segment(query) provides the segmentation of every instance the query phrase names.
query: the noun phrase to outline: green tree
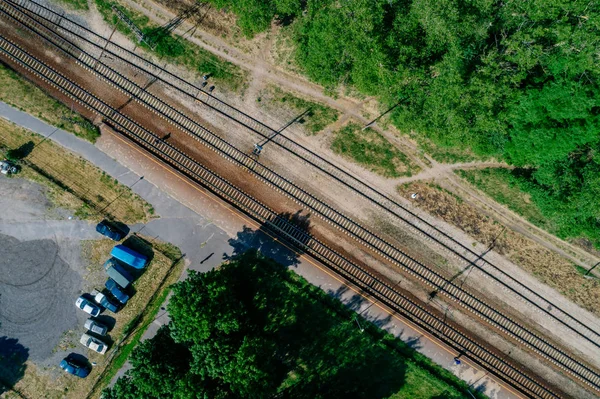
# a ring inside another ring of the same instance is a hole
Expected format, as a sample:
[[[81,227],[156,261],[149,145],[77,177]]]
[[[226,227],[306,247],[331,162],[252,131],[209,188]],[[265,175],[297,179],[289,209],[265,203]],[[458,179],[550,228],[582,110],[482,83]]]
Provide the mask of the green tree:
[[[191,272],[186,280],[176,284],[168,306],[171,321],[168,327],[161,328],[155,337],[140,344],[134,351],[131,358],[132,369],[112,388],[106,390],[107,399],[170,398],[184,399],[199,398],[255,398],[328,399],[345,398],[384,399],[399,391],[402,397],[425,398],[448,389],[458,399],[461,385],[454,378],[441,380],[412,364],[407,364],[406,358],[418,356],[402,343],[382,333],[375,333],[376,339],[368,333],[359,332],[349,312],[340,303],[278,264],[251,251],[232,259],[215,270],[203,274]],[[402,354],[390,349],[389,342],[404,349]],[[406,384],[405,375],[409,371],[414,374],[410,383]],[[410,395],[413,391],[426,392],[430,396]],[[438,377],[444,373],[430,365]],[[363,327],[376,329],[363,320]]]

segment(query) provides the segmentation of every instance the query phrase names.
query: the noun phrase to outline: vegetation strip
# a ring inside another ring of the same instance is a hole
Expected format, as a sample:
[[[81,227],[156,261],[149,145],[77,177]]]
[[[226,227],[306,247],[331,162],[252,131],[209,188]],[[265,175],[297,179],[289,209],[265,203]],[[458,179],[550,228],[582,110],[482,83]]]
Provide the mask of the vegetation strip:
[[[171,267],[167,270],[158,287],[152,294],[148,300],[146,305],[125,327],[123,334],[118,341],[111,349],[109,364],[104,369],[101,375],[99,375],[86,398],[92,398],[100,396],[99,391],[105,388],[123,366],[132,351],[139,342],[146,329],[153,321],[161,306],[165,301],[170,291],[171,284],[175,282],[183,270],[184,260],[180,252],[177,248],[174,254],[172,250],[167,251],[164,244],[160,244],[151,246],[172,261]]]

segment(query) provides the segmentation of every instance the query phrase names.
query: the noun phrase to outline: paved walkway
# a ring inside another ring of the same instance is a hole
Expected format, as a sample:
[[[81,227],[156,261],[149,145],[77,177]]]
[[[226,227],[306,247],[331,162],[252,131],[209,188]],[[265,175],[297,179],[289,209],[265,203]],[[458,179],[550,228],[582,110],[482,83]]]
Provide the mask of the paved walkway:
[[[143,234],[159,238],[178,246],[185,253],[190,269],[207,271],[221,263],[224,255],[228,255],[241,247],[258,247],[264,253],[289,266],[309,281],[354,307],[362,316],[377,321],[385,329],[409,343],[418,350],[472,385],[473,389],[481,390],[491,398],[505,399],[521,397],[493,379],[484,371],[470,364],[467,358],[459,365],[455,365],[453,360],[457,353],[438,343],[403,319],[391,315],[384,309],[365,300],[336,277],[308,258],[298,257],[290,251],[265,235],[244,228],[252,223],[239,217],[231,217],[213,222],[194,206],[187,207],[177,200],[154,185],[153,181],[164,188],[164,170],[152,170],[137,165],[140,173],[144,173],[145,178],[134,185],[131,189],[151,204],[160,218],[143,225],[132,226],[132,232],[143,230]],[[0,102],[0,116],[44,136],[53,133],[50,139],[88,160],[125,185],[131,185],[140,179],[140,174],[134,173],[135,164],[127,164],[123,159],[119,158],[127,167],[117,162],[97,147],[66,132],[55,128],[29,115]],[[67,235],[80,233],[94,228],[85,222],[73,220],[57,221],[55,228]],[[33,222],[20,227],[1,225],[0,232],[17,235],[25,229],[35,229]],[[169,317],[161,311],[145,336],[150,337]],[[207,201],[210,196],[198,189],[196,201]],[[237,230],[237,235],[230,233]],[[115,156],[116,152],[109,152]]]

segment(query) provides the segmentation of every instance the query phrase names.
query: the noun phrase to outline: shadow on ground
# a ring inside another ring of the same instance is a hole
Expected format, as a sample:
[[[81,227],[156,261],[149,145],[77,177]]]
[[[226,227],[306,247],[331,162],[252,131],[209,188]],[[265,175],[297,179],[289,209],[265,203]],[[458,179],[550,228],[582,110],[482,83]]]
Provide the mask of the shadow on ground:
[[[229,240],[229,244],[233,249],[232,256],[223,253],[223,259],[227,260],[234,256],[241,254],[250,249],[256,249],[265,257],[272,259],[286,267],[292,266],[296,266],[300,263],[299,258],[303,252],[301,248],[310,238],[306,233],[310,234],[310,214],[303,216],[300,210],[295,213],[281,213],[267,223],[263,224],[257,231],[245,226],[242,231],[237,233],[237,237]],[[282,226],[286,224],[292,224],[293,238],[283,236],[277,232],[277,226]],[[273,236],[282,239],[286,243],[285,245],[273,239]]]
[[[18,339],[2,336],[0,339],[0,395],[12,389],[15,385],[24,375],[26,367],[25,363],[29,356],[29,350],[19,343]]]

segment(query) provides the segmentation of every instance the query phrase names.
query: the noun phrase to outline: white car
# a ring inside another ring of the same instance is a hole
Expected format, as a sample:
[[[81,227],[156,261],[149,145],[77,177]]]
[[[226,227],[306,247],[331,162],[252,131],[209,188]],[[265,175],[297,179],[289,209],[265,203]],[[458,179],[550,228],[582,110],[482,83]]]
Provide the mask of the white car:
[[[89,335],[85,333],[81,336],[80,343],[83,345],[101,354],[105,354],[108,348],[106,344],[102,341]]]
[[[108,328],[105,325],[98,322],[90,318],[88,318],[84,324],[84,328],[85,328],[91,332],[92,332],[101,336],[105,336],[107,332]]]
[[[89,314],[95,317],[99,315],[101,311],[101,308],[95,304],[81,296],[76,300],[76,306],[80,309]]]
[[[0,173],[5,175],[9,174],[13,174],[17,173],[17,167],[11,162],[7,160],[2,160],[4,161],[0,161]]]

